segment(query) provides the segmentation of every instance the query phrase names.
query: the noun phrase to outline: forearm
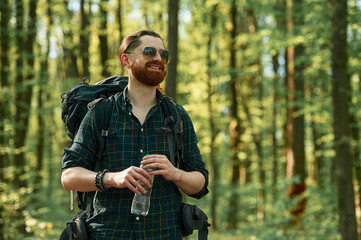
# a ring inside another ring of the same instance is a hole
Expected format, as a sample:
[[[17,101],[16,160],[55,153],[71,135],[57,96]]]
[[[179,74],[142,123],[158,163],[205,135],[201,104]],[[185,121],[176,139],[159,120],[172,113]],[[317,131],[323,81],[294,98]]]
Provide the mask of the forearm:
[[[183,192],[190,195],[198,193],[203,187],[205,183],[205,179],[203,174],[197,171],[187,172],[177,168],[176,169],[173,181]]]
[[[61,181],[64,189],[69,190],[84,192],[89,192],[98,190],[95,184],[95,178],[97,173],[93,171],[91,171],[81,167],[72,167],[67,169],[62,172]]]
[[[102,182],[103,182],[105,188],[108,189],[113,187],[118,188],[124,188],[126,187],[137,194],[140,194],[141,192],[145,193],[146,191],[141,185],[138,181],[140,181],[148,187],[150,188],[151,184],[149,180],[151,176],[147,171],[138,167],[132,166],[123,171],[119,172],[106,172],[103,176]],[[80,167],[72,167],[63,171],[61,179],[64,189],[69,190],[85,192],[97,191],[97,187],[95,183],[95,180],[97,173]]]

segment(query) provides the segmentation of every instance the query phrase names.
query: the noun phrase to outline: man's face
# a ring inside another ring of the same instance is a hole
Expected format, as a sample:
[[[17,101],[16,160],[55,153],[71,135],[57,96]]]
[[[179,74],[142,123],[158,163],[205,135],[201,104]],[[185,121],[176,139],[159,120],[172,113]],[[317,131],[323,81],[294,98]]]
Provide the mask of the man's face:
[[[139,39],[143,42],[141,45],[132,51],[132,55],[129,68],[134,77],[140,82],[146,85],[152,86],[156,86],[161,83],[164,79],[167,73],[166,67],[166,63],[161,57],[158,51],[164,48],[163,42],[158,38],[150,36],[144,36]],[[153,47],[157,50],[157,54],[153,57],[147,55],[143,55],[142,51],[145,47]]]

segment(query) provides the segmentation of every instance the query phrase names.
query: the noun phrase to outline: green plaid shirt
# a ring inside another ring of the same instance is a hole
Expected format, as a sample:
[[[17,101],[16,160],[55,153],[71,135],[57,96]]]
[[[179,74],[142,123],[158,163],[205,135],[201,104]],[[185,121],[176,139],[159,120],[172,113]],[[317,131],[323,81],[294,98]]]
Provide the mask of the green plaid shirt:
[[[89,231],[92,239],[182,239],[180,211],[182,203],[182,196],[177,186],[171,181],[165,180],[161,175],[155,176],[151,197],[150,209],[147,216],[138,216],[131,214],[130,210],[134,193],[127,188],[121,189],[113,188],[105,192],[96,191],[94,203],[94,215],[87,220]],[[164,154],[170,159],[167,139],[165,135],[156,134],[156,130],[162,126],[165,116],[161,104],[164,99],[161,93],[157,91],[157,98],[158,104],[150,110],[143,125],[139,121],[132,113],[132,107],[126,95],[126,90],[109,98],[108,109],[111,113],[109,128],[110,132],[114,133],[114,137],[108,137],[104,155],[103,166],[110,171],[121,171],[131,166],[139,166],[143,156],[147,154]],[[63,156],[63,170],[70,167],[82,167],[88,169],[92,169],[95,152],[94,139],[92,129],[92,116],[89,110],[82,123],[70,149],[65,149]],[[177,105],[183,122],[184,132],[183,140],[184,148],[184,159],[182,167],[183,171],[199,171],[205,176],[206,182],[202,190],[191,197],[200,198],[208,193],[208,172],[202,159],[197,143],[197,138],[190,117],[181,106]]]

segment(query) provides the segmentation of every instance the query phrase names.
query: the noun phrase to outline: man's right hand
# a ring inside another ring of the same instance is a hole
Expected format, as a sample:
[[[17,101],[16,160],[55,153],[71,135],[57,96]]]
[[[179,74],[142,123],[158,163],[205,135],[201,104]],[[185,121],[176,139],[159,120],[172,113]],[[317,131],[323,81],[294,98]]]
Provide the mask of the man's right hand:
[[[141,185],[143,184],[149,188],[153,185],[152,184],[150,180],[152,177],[146,170],[139,167],[132,166],[120,172],[107,172],[104,176],[104,183],[106,188],[112,188],[110,187],[121,188],[128,188],[136,194],[140,195],[142,193],[146,193],[146,191]]]

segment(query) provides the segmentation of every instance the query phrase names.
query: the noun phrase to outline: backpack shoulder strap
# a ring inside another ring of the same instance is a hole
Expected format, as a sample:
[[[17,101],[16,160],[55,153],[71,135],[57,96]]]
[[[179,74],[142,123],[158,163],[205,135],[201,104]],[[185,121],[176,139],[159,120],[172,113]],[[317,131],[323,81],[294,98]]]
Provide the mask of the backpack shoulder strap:
[[[97,171],[101,170],[101,166],[100,165],[102,158],[103,153],[105,149],[105,142],[109,132],[108,130],[109,120],[109,115],[107,107],[107,101],[103,98],[99,98],[94,100],[88,104],[88,109],[92,110],[93,120],[93,132],[95,135],[96,155],[97,153],[95,168],[94,170]]]
[[[183,135],[183,122],[180,115],[179,111],[176,105],[172,99],[166,96],[163,101],[162,104],[165,114],[165,119],[163,125],[163,134],[167,134],[168,143],[170,155],[170,160],[175,167],[178,162],[180,168],[182,167],[183,155],[183,143],[182,139]],[[172,144],[174,138],[175,149],[176,153],[174,155]],[[167,124],[170,126],[170,131],[165,129]]]
[[[99,98],[94,100],[88,104],[88,109],[92,111],[93,123],[92,127],[94,135],[95,141],[95,145],[96,149],[95,150],[96,154],[95,163],[93,166],[93,170],[97,172],[102,169],[102,156],[105,149],[106,137],[108,137],[109,113],[107,107],[107,101],[103,98]],[[77,192],[78,196],[78,202],[79,208],[87,211],[87,214],[90,214],[92,207],[92,199],[94,195],[94,192],[86,192],[88,193],[81,192]]]

